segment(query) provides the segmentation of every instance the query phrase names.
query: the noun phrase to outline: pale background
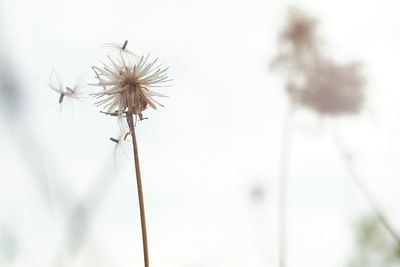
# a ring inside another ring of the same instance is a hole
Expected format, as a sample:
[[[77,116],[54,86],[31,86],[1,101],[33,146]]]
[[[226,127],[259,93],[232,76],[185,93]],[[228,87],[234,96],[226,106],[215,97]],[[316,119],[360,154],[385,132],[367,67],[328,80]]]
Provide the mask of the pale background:
[[[83,84],[94,81],[90,66],[99,64],[106,52],[101,43],[129,41],[128,48],[138,54],[150,53],[170,67],[169,74],[174,79],[171,87],[158,90],[171,97],[161,100],[166,107],[144,113],[148,118],[137,127],[147,213],[151,262],[153,266],[174,267],[210,267],[277,266],[277,192],[279,147],[287,101],[283,88],[284,80],[276,73],[270,73],[268,65],[277,52],[277,39],[290,6],[299,7],[320,20],[319,33],[324,41],[324,50],[340,62],[363,61],[369,100],[363,114],[339,121],[346,143],[355,152],[357,169],[392,221],[400,231],[399,193],[400,109],[399,76],[400,18],[398,14],[400,4],[396,1],[330,1],[326,0],[294,1],[246,0],[195,1],[191,0],[101,1],[0,0],[0,73],[11,73],[19,91],[12,100],[0,89],[0,229],[14,241],[4,247],[11,248],[16,259],[12,265],[0,256],[0,266],[99,266],[142,266],[142,253],[136,190],[129,142],[114,152],[114,144],[107,138],[118,135],[118,127],[114,119],[100,114],[90,98],[75,102],[66,100],[60,109],[57,95],[45,85],[50,72],[55,69],[66,84],[73,83],[83,75]],[[354,224],[359,216],[370,211],[349,177],[327,130],[331,122],[323,121],[307,111],[296,115],[290,187],[288,266],[327,267],[346,266],[354,251]],[[66,249],[73,233],[68,232],[73,211],[79,203],[88,203],[88,225],[81,226],[83,242],[73,258]],[[251,195],[254,186],[264,191],[264,197],[256,202]],[[100,184],[100,194],[92,194]]]

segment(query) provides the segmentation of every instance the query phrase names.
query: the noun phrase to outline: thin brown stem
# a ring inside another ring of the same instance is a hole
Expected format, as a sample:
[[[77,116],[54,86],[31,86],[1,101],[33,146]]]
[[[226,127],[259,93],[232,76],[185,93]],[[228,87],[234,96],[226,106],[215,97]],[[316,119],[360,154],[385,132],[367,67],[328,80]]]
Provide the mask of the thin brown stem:
[[[369,206],[377,219],[390,235],[396,243],[396,245],[400,247],[400,237],[394,228],[385,215],[383,211],[380,206],[376,200],[372,195],[365,184],[362,181],[353,165],[351,156],[346,148],[339,132],[335,129],[331,128],[335,144],[344,162],[348,172],[351,178],[357,187],[360,192],[366,200]]]
[[[144,257],[144,266],[149,267],[148,243],[147,238],[147,232],[145,214],[144,200],[144,196],[142,186],[141,175],[139,161],[139,156],[136,136],[135,131],[135,127],[133,119],[133,113],[130,107],[127,113],[127,122],[129,126],[130,132],[132,139],[134,158],[136,176],[138,196],[140,211],[141,226],[142,234],[143,249]]]

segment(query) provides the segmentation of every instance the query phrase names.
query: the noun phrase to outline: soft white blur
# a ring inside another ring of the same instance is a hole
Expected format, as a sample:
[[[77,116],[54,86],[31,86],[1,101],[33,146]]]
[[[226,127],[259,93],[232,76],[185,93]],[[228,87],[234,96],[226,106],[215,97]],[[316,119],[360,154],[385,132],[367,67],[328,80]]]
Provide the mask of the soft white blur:
[[[57,95],[45,84],[53,68],[67,85],[83,77],[82,85],[94,81],[90,66],[99,64],[106,52],[101,43],[129,41],[128,48],[138,54],[150,53],[170,67],[172,86],[158,91],[171,96],[162,102],[166,107],[144,113],[150,119],[139,123],[137,128],[148,224],[151,266],[174,267],[214,267],[277,266],[277,192],[279,148],[287,102],[281,77],[267,68],[277,50],[277,38],[286,18],[288,6],[297,6],[320,20],[318,32],[324,40],[324,50],[340,62],[362,60],[368,87],[368,104],[362,115],[334,122],[321,120],[309,112],[296,113],[294,145],[290,174],[289,198],[288,266],[327,267],[345,266],[353,252],[353,222],[369,209],[348,176],[328,130],[334,124],[339,127],[349,147],[356,155],[356,167],[394,224],[400,225],[400,213],[397,208],[399,192],[399,174],[400,94],[398,88],[399,29],[400,19],[396,11],[400,8],[397,1],[340,1],[317,0],[300,1],[238,0],[203,1],[181,0],[114,1],[0,0],[0,48],[1,72],[12,69],[10,78],[19,92],[10,106],[8,94],[0,91],[0,240],[12,240],[0,247],[13,248],[14,261],[0,255],[0,266],[143,266],[139,214],[130,143],[115,150],[109,137],[118,135],[118,124],[112,117],[102,115],[90,99],[73,102],[66,100],[60,108]]]

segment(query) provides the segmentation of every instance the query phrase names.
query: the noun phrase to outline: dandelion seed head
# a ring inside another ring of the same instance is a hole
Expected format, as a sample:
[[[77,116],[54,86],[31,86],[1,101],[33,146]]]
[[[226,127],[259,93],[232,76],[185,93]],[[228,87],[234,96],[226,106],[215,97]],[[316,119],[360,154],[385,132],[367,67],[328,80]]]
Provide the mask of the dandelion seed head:
[[[102,90],[92,95],[100,99],[96,104],[105,108],[106,112],[113,114],[116,110],[119,115],[130,111],[141,119],[143,119],[142,112],[149,107],[157,110],[157,106],[163,106],[153,97],[165,97],[165,95],[160,94],[152,90],[152,88],[166,86],[166,83],[170,81],[166,72],[168,68],[164,68],[157,64],[157,59],[149,62],[149,56],[137,58],[128,56],[119,52],[118,57],[114,58],[110,56],[107,57],[107,62],[103,62],[103,67],[92,67],[96,74],[97,83],[95,85],[100,86]]]
[[[364,99],[364,80],[360,72],[360,64],[355,63],[343,65],[335,64],[334,62],[326,60],[313,67],[306,77],[306,81],[304,86],[296,88],[293,86],[287,88],[290,98],[301,105],[309,108],[322,115],[333,115],[354,114],[362,110]]]

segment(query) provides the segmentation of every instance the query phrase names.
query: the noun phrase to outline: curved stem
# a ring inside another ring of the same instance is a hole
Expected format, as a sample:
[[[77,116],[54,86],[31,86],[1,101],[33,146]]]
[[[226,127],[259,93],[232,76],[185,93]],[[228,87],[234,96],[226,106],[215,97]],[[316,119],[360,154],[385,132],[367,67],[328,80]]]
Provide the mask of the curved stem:
[[[133,113],[130,107],[127,113],[127,120],[129,127],[132,140],[134,156],[135,170],[136,174],[137,186],[138,196],[140,211],[140,215],[142,235],[143,248],[144,258],[144,266],[149,267],[148,243],[147,238],[147,232],[145,215],[144,198],[142,186],[141,175],[139,161],[138,149],[136,136],[135,131],[135,126],[133,120]]]
[[[332,128],[331,129],[332,133],[336,147],[342,157],[348,172],[351,178],[355,184],[358,189],[366,200],[369,206],[373,212],[375,216],[382,225],[395,241],[400,248],[400,237],[394,229],[391,224],[386,217],[380,206],[376,200],[372,195],[366,186],[359,177],[359,176],[354,167],[351,156],[348,151],[345,147],[344,143],[338,131]]]
[[[290,106],[285,118],[284,125],[283,133],[282,133],[280,162],[279,171],[279,179],[280,177],[279,186],[278,222],[279,232],[279,267],[286,267],[287,227],[287,205],[288,207],[287,198],[288,180],[289,176],[290,160],[292,144],[293,122],[292,117],[294,110],[294,105]]]

